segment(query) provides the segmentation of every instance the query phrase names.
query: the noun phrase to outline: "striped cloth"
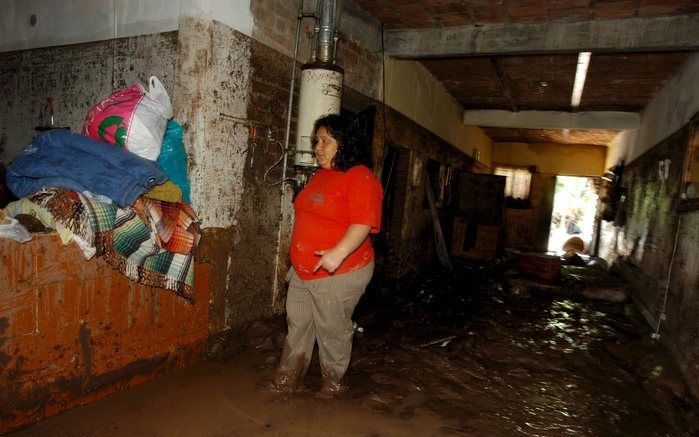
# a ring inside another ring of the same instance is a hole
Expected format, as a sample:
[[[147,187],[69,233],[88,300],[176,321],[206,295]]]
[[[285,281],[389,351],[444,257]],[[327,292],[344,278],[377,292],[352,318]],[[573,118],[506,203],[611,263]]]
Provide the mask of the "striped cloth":
[[[173,203],[145,197],[141,197],[133,207],[141,217],[147,217],[146,221],[155,235],[160,246],[169,251],[181,254],[189,254],[193,247],[197,245],[200,233],[197,216],[189,205],[183,200]]]
[[[185,254],[173,253],[160,246],[153,235],[146,221],[132,207],[119,208],[113,203],[105,203],[72,191],[61,189],[45,189],[28,197],[29,200],[49,210],[58,222],[95,246],[98,256],[102,256],[113,267],[131,279],[145,285],[169,289],[189,300],[194,300],[194,261],[192,252]],[[198,241],[198,231],[194,241]]]

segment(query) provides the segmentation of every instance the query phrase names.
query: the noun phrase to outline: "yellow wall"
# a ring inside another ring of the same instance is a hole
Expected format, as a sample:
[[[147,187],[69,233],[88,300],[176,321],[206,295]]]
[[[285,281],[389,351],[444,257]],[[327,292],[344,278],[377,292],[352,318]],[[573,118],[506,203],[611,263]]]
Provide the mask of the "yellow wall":
[[[493,148],[493,141],[478,127],[464,125],[462,121],[463,109],[428,70],[420,62],[395,60],[387,58],[385,67],[386,79],[385,103],[453,145],[468,155],[473,156],[474,147],[480,149],[479,161],[490,168],[492,160]]]
[[[607,149],[603,146],[583,145],[565,145],[537,143],[533,144],[519,143],[495,143],[492,163],[519,166],[526,166],[537,165],[539,173],[587,176],[601,176],[604,172]]]

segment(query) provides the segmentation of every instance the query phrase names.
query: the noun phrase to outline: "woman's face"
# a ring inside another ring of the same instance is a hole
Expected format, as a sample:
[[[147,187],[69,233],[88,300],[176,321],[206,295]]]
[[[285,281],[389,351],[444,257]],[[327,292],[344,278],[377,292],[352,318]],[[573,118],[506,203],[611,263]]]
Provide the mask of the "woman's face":
[[[316,130],[314,151],[319,165],[324,169],[328,170],[332,169],[333,164],[333,160],[337,153],[339,145],[337,140],[331,136],[326,127],[322,126]]]

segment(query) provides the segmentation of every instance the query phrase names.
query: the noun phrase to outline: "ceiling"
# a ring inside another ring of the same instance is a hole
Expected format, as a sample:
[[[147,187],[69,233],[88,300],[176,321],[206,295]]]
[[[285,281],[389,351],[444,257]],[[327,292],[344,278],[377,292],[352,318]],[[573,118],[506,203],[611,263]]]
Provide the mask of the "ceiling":
[[[364,9],[384,24],[388,29],[445,27],[484,24],[506,24],[562,21],[568,22],[686,14],[691,13],[699,13],[699,3],[695,0],[354,0]]]
[[[578,54],[476,57],[421,60],[422,64],[435,76],[465,109],[548,110],[569,111],[578,56]],[[675,72],[688,56],[688,52],[592,54],[579,111],[642,111],[659,87]]]
[[[615,130],[597,130],[563,129],[531,129],[501,128],[485,127],[483,129],[488,136],[496,142],[546,143],[561,144],[567,145],[574,144],[597,145],[606,145],[612,142],[621,131]]]
[[[669,16],[699,13],[699,0],[389,0],[354,0],[363,8],[384,24],[387,29],[418,29],[495,24],[529,24]],[[578,52],[570,53],[501,55],[419,59],[466,110],[498,110],[521,111],[528,110],[571,111],[571,96],[576,73]],[[667,51],[616,53],[592,53],[580,105],[575,111],[642,111],[654,95],[677,70],[692,52],[686,51]],[[620,131],[615,130],[533,129],[485,128],[485,132],[496,142],[546,142],[564,144],[588,144],[609,145]]]

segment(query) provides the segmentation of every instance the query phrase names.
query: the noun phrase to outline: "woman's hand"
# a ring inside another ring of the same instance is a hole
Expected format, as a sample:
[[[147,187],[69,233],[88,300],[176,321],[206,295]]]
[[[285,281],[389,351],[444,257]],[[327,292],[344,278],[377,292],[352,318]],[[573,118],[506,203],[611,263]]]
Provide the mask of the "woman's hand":
[[[346,257],[356,250],[362,242],[366,239],[369,234],[371,227],[367,225],[357,224],[351,224],[342,239],[338,242],[336,246],[330,249],[315,251],[314,254],[321,257],[313,270],[314,274],[321,267],[331,273],[338,269]]]
[[[316,265],[313,270],[314,273],[321,267],[328,271],[330,273],[332,273],[339,268],[342,262],[345,258],[341,252],[335,248],[317,251],[314,254],[321,257]]]

